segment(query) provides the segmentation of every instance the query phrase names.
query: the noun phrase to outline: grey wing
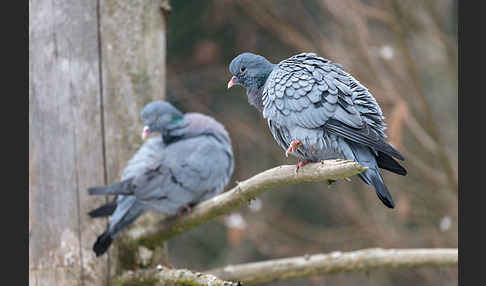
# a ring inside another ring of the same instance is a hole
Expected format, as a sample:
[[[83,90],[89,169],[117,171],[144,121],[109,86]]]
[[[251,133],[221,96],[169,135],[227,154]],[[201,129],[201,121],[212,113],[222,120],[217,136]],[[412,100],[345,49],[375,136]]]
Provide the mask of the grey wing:
[[[150,138],[142,145],[128,162],[124,169],[121,177],[122,181],[140,176],[143,176],[143,174],[152,168],[156,168],[160,162],[163,155],[165,146],[161,137],[153,137],[155,138]],[[127,198],[123,195],[118,195],[116,199],[118,205],[125,205],[129,202],[135,203],[135,198]],[[118,206],[116,210],[120,213],[125,213],[127,210],[121,210]]]
[[[390,145],[384,141],[386,125],[383,121],[382,111],[367,89],[351,76],[342,70],[340,66],[311,53],[303,53],[280,62],[270,75],[264,87],[263,96],[264,109],[262,114],[270,121],[274,121],[268,125],[286,127],[290,130],[280,129],[281,137],[288,143],[289,137],[306,133],[310,129],[326,129],[329,133],[341,136],[355,142],[369,146],[398,158],[402,160],[402,155]]]
[[[280,124],[286,123],[290,123],[307,128],[317,128],[323,125],[336,112],[337,90],[330,88],[323,77],[324,71],[311,65],[304,64],[299,60],[295,60],[293,57],[278,64],[278,65],[270,75],[264,88],[263,95],[264,108],[263,113],[264,117]],[[291,124],[284,124],[288,126]]]
[[[193,203],[197,203],[204,198],[208,198],[222,191],[229,179],[229,169],[232,165],[232,162],[223,150],[214,144],[212,137],[209,140],[198,138],[188,139],[169,145],[166,151],[168,155],[164,157],[160,165],[134,180],[136,188],[135,195],[140,202],[145,204],[153,211],[171,215],[176,213],[180,207]]]
[[[194,191],[197,195],[196,202],[209,198],[221,192],[228,182],[233,172],[234,166],[234,161],[231,146],[229,143],[219,141],[214,136],[200,136],[193,139],[183,140],[187,142],[183,145],[175,146],[181,154],[186,154],[183,160],[174,165],[175,176],[176,180],[180,181],[185,187]]]
[[[147,140],[139,149],[135,154],[128,162],[122,173],[122,180],[124,180],[141,174],[148,169],[159,163],[164,153],[165,146],[161,137],[155,137]]]

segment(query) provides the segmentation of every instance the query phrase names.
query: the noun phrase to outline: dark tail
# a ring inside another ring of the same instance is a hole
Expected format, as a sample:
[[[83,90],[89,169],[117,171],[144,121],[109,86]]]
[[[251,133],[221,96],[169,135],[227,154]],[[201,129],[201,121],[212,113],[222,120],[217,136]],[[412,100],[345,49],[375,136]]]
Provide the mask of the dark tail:
[[[346,140],[345,139],[346,144],[342,144],[343,151],[345,155],[346,159],[356,161],[369,169],[364,172],[359,174],[359,177],[367,184],[373,186],[379,199],[383,202],[383,204],[390,208],[394,208],[395,205],[391,196],[384,182],[380,171],[378,167],[381,165],[397,171],[400,173],[406,173],[405,169],[397,163],[390,156],[383,153],[378,153],[383,155],[376,157],[370,148],[366,146]],[[378,159],[382,159],[379,162]]]
[[[116,201],[116,197],[114,200],[97,208],[93,210],[88,213],[91,218],[105,217],[108,216],[112,215],[115,210],[117,206]]]
[[[106,252],[111,244],[113,240],[108,230],[107,230],[99,236],[98,237],[93,246],[93,250],[95,253],[97,257],[98,257]]]
[[[385,205],[390,208],[394,208],[395,205],[391,195],[388,190],[386,186],[378,169],[376,168],[372,168],[365,171],[366,172],[360,174],[360,177],[368,184],[372,185],[375,189],[376,194],[383,203]]]
[[[135,197],[131,196],[126,196],[116,201],[116,209],[111,215],[110,219],[110,223],[107,229],[98,237],[93,246],[93,250],[96,254],[96,256],[100,256],[106,252],[113,241],[121,231],[134,222],[144,211],[144,205],[137,202]],[[98,209],[101,209],[107,205],[104,205]]]

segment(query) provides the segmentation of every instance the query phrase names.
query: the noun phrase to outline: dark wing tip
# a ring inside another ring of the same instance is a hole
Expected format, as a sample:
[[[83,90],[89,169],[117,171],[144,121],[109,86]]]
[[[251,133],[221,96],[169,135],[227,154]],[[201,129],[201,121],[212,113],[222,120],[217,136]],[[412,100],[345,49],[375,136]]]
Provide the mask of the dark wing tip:
[[[89,212],[88,215],[92,218],[103,217],[110,216],[115,210],[117,206],[116,202],[115,200],[111,202],[103,205]]]
[[[326,126],[327,130],[338,135],[346,138],[351,141],[371,147],[377,150],[389,155],[402,161],[405,159],[403,155],[390,144],[381,137],[371,128],[366,124],[359,128],[351,127],[340,121],[336,119],[332,118],[326,122]]]
[[[387,170],[396,174],[404,176],[407,175],[407,170],[402,166],[392,157],[384,152],[378,151],[378,155],[376,158],[377,163],[380,168]]]
[[[402,161],[406,160],[405,159],[405,157],[394,147],[389,143],[385,142],[385,143],[389,145],[392,151],[390,153],[394,154],[393,158],[394,157]]]

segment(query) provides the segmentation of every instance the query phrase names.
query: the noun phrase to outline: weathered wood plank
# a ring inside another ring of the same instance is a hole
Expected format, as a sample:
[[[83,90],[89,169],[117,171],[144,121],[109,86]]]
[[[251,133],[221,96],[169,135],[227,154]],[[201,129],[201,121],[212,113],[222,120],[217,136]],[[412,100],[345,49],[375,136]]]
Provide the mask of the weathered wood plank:
[[[140,0],[132,1],[102,0],[100,4],[101,26],[103,89],[104,110],[105,122],[108,182],[111,182],[118,179],[125,164],[142,142],[140,135],[143,126],[140,117],[140,110],[146,103],[155,99],[163,99],[165,95],[165,20],[159,9],[160,1],[146,1]]]
[[[29,282],[38,285],[78,285],[82,284],[99,285],[105,284],[108,270],[106,258],[95,259],[91,251],[91,245],[97,234],[103,230],[106,220],[92,221],[87,217],[86,212],[95,205],[104,202],[103,198],[87,197],[86,187],[104,183],[100,110],[99,58],[97,32],[97,10],[95,1],[53,1],[39,0],[29,2],[29,182],[29,228],[31,232],[29,240]]]
[[[142,143],[140,135],[143,127],[140,117],[140,110],[147,103],[153,100],[165,98],[166,19],[161,6],[166,1],[156,0],[136,0],[132,1],[100,0],[100,21],[103,97],[105,132],[107,177],[109,183],[119,180],[122,171],[126,163]],[[116,257],[116,246],[108,252]],[[114,258],[112,264],[115,269],[118,258]]]

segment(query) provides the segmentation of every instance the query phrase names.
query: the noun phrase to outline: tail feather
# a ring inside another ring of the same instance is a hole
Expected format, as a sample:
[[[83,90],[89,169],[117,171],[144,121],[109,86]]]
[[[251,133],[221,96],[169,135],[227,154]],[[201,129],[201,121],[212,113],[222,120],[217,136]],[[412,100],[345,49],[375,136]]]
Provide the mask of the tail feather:
[[[380,175],[378,170],[369,169],[363,173],[359,174],[360,178],[367,184],[373,186],[378,197],[381,200],[384,205],[390,208],[394,208],[395,204],[390,193],[387,188],[383,180]]]
[[[113,240],[108,230],[107,230],[99,236],[98,237],[93,246],[93,250],[95,253],[97,257],[98,257],[105,253],[108,249],[112,243]]]
[[[378,197],[383,203],[385,205],[390,208],[394,208],[395,205],[393,201],[392,197],[387,188],[384,182],[379,169],[379,164],[374,154],[369,147],[345,140],[342,145],[344,156],[349,160],[354,160],[369,169],[364,172],[359,174],[359,177],[367,184],[373,186]],[[382,162],[389,163],[389,160],[384,159]],[[389,155],[387,155],[390,159],[394,161]],[[395,165],[389,164],[393,167]]]
[[[115,210],[110,218],[110,223],[108,227],[103,234],[98,237],[93,246],[93,250],[96,254],[96,256],[100,256],[106,252],[110,246],[113,240],[117,237],[120,232],[135,221],[144,211],[144,205],[137,202],[135,197],[131,196],[127,196],[116,200]],[[105,207],[105,205],[98,209]]]
[[[116,201],[116,199],[112,201],[97,208],[93,210],[88,213],[91,218],[104,217],[112,215],[115,210],[117,206]]]
[[[372,170],[372,174],[370,176],[371,182],[379,199],[383,202],[383,204],[390,208],[394,208],[395,204],[390,193],[387,188],[383,180],[380,175],[378,170]]]
[[[131,183],[132,179],[128,179],[123,181],[114,183],[110,185],[104,186],[92,187],[88,189],[89,196],[90,195],[129,195],[133,194],[133,191],[131,187]]]

